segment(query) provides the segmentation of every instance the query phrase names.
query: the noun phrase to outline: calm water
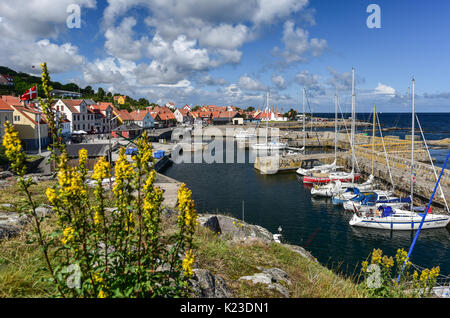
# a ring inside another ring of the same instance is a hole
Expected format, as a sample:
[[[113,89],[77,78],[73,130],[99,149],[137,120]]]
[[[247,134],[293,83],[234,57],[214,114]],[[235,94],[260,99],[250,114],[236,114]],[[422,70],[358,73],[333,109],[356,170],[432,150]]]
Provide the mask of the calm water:
[[[295,173],[283,173],[275,175],[260,175],[250,163],[238,164],[173,164],[162,172],[168,176],[186,183],[191,190],[199,212],[217,212],[226,213],[242,219],[242,206],[244,201],[245,221],[263,226],[274,234],[281,225],[283,236],[289,243],[305,247],[323,264],[331,268],[352,274],[360,263],[367,258],[373,248],[380,248],[388,255],[395,255],[397,248],[409,249],[414,234],[410,232],[393,232],[351,227],[348,223],[352,215],[341,208],[333,206],[330,199],[313,199],[310,194],[310,189],[305,187]],[[442,274],[450,275],[450,230],[446,229],[423,230],[412,254],[413,263],[425,267],[440,266]],[[450,114],[420,114],[419,118],[429,116],[428,122],[421,119],[423,129],[434,129],[433,133],[444,138],[450,137]],[[387,121],[385,116],[389,117],[391,126],[408,127],[408,114],[402,116],[397,114],[381,114],[380,121]],[[448,150],[437,150],[432,155],[442,164]],[[438,130],[435,123],[441,123]],[[409,127],[411,118],[409,113]]]

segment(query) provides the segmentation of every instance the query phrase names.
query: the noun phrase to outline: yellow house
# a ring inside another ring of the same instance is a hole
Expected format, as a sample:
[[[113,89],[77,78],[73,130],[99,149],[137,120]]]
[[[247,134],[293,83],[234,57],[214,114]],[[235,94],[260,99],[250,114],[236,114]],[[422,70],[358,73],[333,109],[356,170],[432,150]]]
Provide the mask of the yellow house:
[[[122,105],[125,104],[126,98],[126,96],[114,96],[114,101],[117,103]]]
[[[19,137],[24,144],[26,150],[37,150],[39,147],[39,135],[41,140],[41,149],[46,149],[49,142],[48,129],[47,123],[41,112],[31,107],[14,105],[10,105],[14,111],[13,114],[13,122],[15,129],[19,132]],[[39,119],[39,125],[37,124]]]

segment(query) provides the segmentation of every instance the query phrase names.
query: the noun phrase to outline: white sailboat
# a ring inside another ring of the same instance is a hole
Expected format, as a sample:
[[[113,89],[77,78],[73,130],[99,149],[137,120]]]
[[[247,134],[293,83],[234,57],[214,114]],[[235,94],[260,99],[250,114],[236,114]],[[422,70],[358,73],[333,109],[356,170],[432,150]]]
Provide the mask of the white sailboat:
[[[379,229],[392,230],[417,230],[422,222],[423,220],[423,229],[441,228],[446,227],[450,222],[450,215],[431,214],[429,211],[423,219],[424,214],[414,212],[413,202],[414,186],[414,182],[412,177],[414,172],[414,158],[415,114],[415,81],[413,78],[412,83],[412,120],[411,149],[411,201],[410,210],[404,210],[385,205],[378,207],[376,211],[370,210],[362,212],[356,212],[348,224],[355,226]]]
[[[335,158],[333,163],[329,164],[324,164],[315,166],[311,168],[303,168],[301,167],[296,170],[296,173],[302,176],[308,176],[315,172],[325,173],[339,169],[344,167],[337,166],[337,110],[336,108],[335,125]],[[303,146],[302,150],[304,150],[306,146],[306,141],[305,122],[305,98],[306,92],[304,87],[303,89]],[[336,97],[337,99],[337,94]]]
[[[269,143],[268,136],[268,128],[269,118],[267,118],[266,125],[266,129],[265,142],[263,143],[258,143],[254,144],[251,146],[253,150],[264,150],[275,151],[282,150],[286,148],[287,148],[287,144],[278,141],[272,140]],[[267,94],[267,105],[266,110],[268,114],[269,112],[269,91]]]
[[[356,102],[355,87],[355,78],[354,69],[352,69],[352,125],[351,138],[352,160],[352,171],[350,172],[339,171],[339,172],[334,171],[327,173],[314,173],[314,172],[309,175],[305,175],[303,179],[303,183],[322,184],[327,184],[331,182],[339,181],[344,182],[350,182],[354,183],[362,176],[358,173],[354,172],[355,155],[354,146],[355,122],[355,106]],[[335,136],[335,162],[332,164],[336,164],[337,150],[337,133]],[[336,96],[336,110],[338,105],[337,98],[337,93]],[[336,125],[335,129],[337,129],[337,123]],[[337,115],[337,109],[336,112]]]

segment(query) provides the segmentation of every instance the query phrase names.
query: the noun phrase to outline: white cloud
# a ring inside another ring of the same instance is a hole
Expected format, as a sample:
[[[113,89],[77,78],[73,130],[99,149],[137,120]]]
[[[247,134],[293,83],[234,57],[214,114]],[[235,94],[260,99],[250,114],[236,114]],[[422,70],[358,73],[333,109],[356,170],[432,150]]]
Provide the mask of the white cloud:
[[[246,74],[245,74],[239,78],[238,85],[241,88],[246,90],[261,91],[267,90],[267,87],[262,84],[259,82],[253,79]]]
[[[395,89],[389,86],[385,85],[381,83],[379,83],[377,87],[375,89],[375,93],[381,95],[390,95],[394,96],[396,93]]]
[[[326,40],[314,38],[309,39],[309,32],[301,28],[296,28],[294,22],[290,21],[286,21],[284,24],[282,41],[285,47],[283,51],[279,47],[274,47],[273,54],[282,56],[286,63],[299,62],[307,62],[307,55],[310,54],[316,57],[322,54],[328,47]]]
[[[283,76],[281,75],[277,75],[279,76],[274,76],[272,77],[272,81],[275,85],[278,88],[282,90],[286,89],[287,87],[286,82]]]
[[[141,52],[143,47],[148,40],[147,38],[142,38],[141,40],[137,40],[133,39],[133,28],[136,24],[136,20],[132,17],[126,17],[117,28],[111,27],[106,30],[105,35],[106,40],[105,45],[106,50],[113,56],[124,59],[132,60],[136,60],[140,59],[142,55]]]

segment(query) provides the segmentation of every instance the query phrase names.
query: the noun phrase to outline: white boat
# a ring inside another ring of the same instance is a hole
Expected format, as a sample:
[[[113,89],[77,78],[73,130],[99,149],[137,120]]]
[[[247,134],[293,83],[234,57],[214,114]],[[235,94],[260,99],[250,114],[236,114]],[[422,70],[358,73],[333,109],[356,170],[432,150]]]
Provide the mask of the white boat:
[[[315,172],[326,173],[343,167],[337,165],[335,160],[332,164],[325,164],[319,165],[311,168],[305,169],[307,168],[301,168],[301,167],[296,170],[296,173],[303,176],[307,176],[310,175]]]
[[[234,135],[235,140],[236,139],[242,141],[250,139],[256,138],[256,134],[245,130],[243,130],[238,132]]]
[[[375,190],[374,193],[376,194],[372,201],[364,202],[360,200],[349,200],[343,203],[344,209],[350,211],[367,211],[375,209],[381,206],[389,206],[393,208],[402,208],[411,204],[411,200],[410,197],[404,198],[400,198],[393,195],[392,193],[384,191]]]
[[[422,222],[423,214],[397,209],[393,209],[389,207],[379,207],[375,213],[371,211],[364,213],[355,213],[349,223],[350,225],[362,227],[389,230],[417,230]],[[433,214],[427,213],[423,225],[422,229],[445,228],[450,222],[450,215],[445,215]]]
[[[367,181],[363,183],[359,184],[355,183],[343,182],[338,181],[323,185],[322,186],[316,185],[311,189],[311,195],[321,197],[332,197],[345,192],[349,189],[357,188],[359,191],[363,191],[372,189],[374,185],[373,184],[374,178],[372,174]]]
[[[271,141],[268,140],[268,124],[269,120],[267,118],[266,129],[265,142],[263,143],[252,144],[251,147],[254,150],[265,150],[274,151],[286,149],[288,145],[285,143],[273,140]],[[266,110],[269,111],[269,93],[267,93],[267,105]]]
[[[253,144],[252,147],[253,150],[282,150],[288,147],[287,146],[285,143],[284,143],[273,141],[271,141],[269,142],[257,144]]]

